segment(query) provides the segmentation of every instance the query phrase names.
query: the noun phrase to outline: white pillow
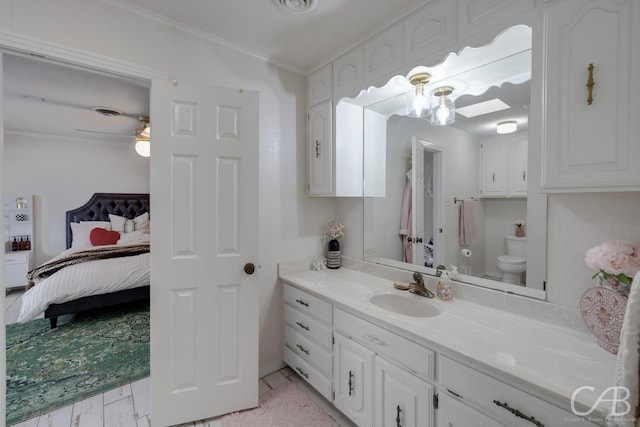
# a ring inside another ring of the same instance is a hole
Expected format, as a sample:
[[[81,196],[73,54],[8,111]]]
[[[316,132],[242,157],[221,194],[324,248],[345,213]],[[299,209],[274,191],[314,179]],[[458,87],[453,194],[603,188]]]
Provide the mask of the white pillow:
[[[120,234],[120,238],[117,242],[117,245],[124,245],[146,243],[150,243],[150,234],[139,230],[131,232],[127,233]]]
[[[90,233],[93,228],[104,228],[108,230],[112,229],[109,221],[82,221],[79,223],[71,222],[70,224],[72,232],[72,243],[71,248],[77,249],[75,248],[91,247],[90,236],[89,238]]]
[[[141,231],[144,233],[150,233],[150,225],[149,216],[148,212],[146,212],[133,219],[128,219],[124,217],[111,214],[109,216],[111,222],[112,230],[118,231],[122,234],[128,233],[136,231]]]

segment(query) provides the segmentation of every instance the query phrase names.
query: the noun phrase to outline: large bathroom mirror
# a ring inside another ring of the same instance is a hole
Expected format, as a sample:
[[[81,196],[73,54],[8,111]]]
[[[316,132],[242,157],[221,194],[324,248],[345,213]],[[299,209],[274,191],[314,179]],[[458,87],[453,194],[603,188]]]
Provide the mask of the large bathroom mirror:
[[[535,247],[541,241],[533,233],[546,233],[546,202],[539,203],[540,195],[535,195],[533,207],[527,190],[528,138],[528,121],[531,92],[531,28],[517,25],[500,34],[488,45],[478,48],[464,48],[459,55],[452,54],[439,65],[414,67],[406,76],[395,76],[384,87],[368,89],[355,98],[341,100],[336,107],[338,142],[342,136],[341,118],[348,118],[347,123],[362,123],[364,202],[364,261],[435,274],[439,265],[450,271],[455,266],[460,281],[538,298],[544,298],[545,251]],[[442,117],[431,118],[436,112],[429,107],[445,103],[455,105],[455,122],[444,125],[437,123]],[[414,97],[425,94],[427,114],[416,118]],[[497,133],[497,123],[506,123],[515,128],[506,133]],[[536,217],[530,224],[528,217],[533,211]]]

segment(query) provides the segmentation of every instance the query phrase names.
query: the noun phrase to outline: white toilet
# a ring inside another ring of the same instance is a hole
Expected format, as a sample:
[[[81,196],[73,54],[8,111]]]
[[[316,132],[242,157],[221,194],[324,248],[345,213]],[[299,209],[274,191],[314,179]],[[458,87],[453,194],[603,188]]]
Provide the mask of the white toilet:
[[[506,255],[497,256],[496,266],[501,272],[501,281],[503,282],[522,285],[522,274],[526,269],[526,237],[517,237],[514,235],[505,235],[505,239],[507,251]]]

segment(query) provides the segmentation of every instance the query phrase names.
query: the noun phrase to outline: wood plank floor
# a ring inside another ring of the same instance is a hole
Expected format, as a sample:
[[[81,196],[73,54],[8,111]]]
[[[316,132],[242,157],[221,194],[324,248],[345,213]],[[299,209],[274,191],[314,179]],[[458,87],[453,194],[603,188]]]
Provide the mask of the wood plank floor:
[[[119,388],[56,410],[14,425],[11,427],[149,427],[151,418],[150,407],[150,380],[148,377]],[[314,390],[290,368],[286,367],[260,379],[259,384],[259,394],[261,395],[285,381],[292,381],[305,390],[309,397],[337,422],[342,427],[354,427],[355,425],[337,410],[331,404]],[[15,323],[19,312],[21,291],[13,291],[6,295],[5,304],[5,324]],[[222,423],[218,417],[184,424],[178,427],[222,427]]]

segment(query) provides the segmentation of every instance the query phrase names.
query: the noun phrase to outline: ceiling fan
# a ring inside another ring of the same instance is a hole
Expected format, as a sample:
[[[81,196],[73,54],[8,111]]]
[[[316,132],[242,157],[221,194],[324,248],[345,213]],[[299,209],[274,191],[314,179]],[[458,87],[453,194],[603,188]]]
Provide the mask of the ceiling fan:
[[[144,157],[150,157],[150,120],[149,116],[142,115],[137,117],[138,121],[140,122],[140,126],[135,129],[133,135],[83,129],[76,129],[76,131],[82,132],[102,134],[131,138],[135,139],[136,143],[135,148],[138,154]],[[94,107],[93,110],[103,115],[110,117],[126,115],[116,110],[102,107]]]

